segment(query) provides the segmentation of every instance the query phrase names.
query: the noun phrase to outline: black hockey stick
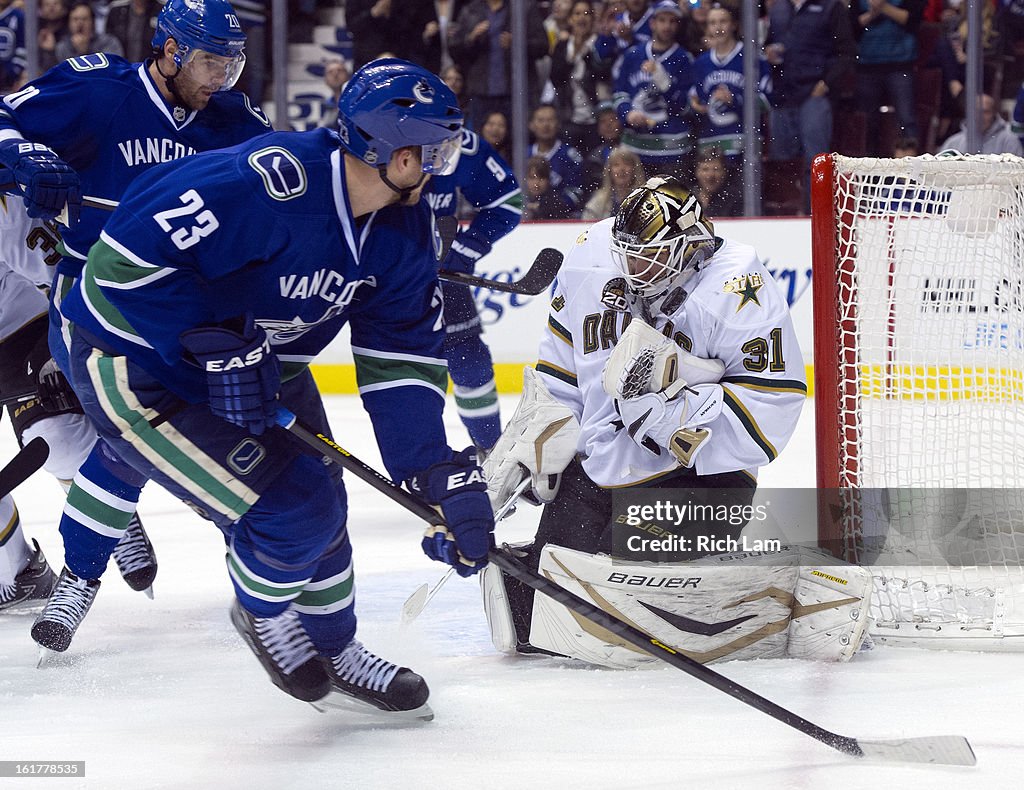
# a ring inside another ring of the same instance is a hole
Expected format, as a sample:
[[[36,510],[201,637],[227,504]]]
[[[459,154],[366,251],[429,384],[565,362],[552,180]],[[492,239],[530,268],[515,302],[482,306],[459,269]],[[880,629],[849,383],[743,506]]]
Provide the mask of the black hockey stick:
[[[961,736],[937,736],[884,740],[861,740],[829,731],[742,686],[579,597],[524,565],[506,548],[490,550],[489,560],[515,579],[548,596],[655,657],[793,728],[847,755],[888,762],[908,762],[956,765],[975,765],[976,759],[969,742]],[[299,424],[293,414],[281,408],[277,422],[311,449],[327,457],[386,495],[429,524],[440,526],[444,524],[443,516],[421,499],[392,482],[323,434],[313,432]]]
[[[507,283],[460,272],[439,271],[439,278],[447,281],[472,287],[481,287],[496,291],[526,295],[538,295],[548,288],[559,270],[564,256],[553,248],[543,248],[525,275],[518,280]],[[458,231],[458,221],[452,216],[442,216],[435,220],[442,242],[442,250],[441,261],[445,258]]]
[[[37,436],[28,443],[0,472],[0,498],[6,496],[38,470],[45,462],[49,453],[49,446],[43,438]]]
[[[472,287],[480,287],[502,292],[533,296],[544,292],[555,278],[563,260],[562,253],[552,248],[544,248],[538,254],[530,268],[520,279],[510,282],[503,282],[463,273],[440,271],[439,277],[447,281],[466,285]]]

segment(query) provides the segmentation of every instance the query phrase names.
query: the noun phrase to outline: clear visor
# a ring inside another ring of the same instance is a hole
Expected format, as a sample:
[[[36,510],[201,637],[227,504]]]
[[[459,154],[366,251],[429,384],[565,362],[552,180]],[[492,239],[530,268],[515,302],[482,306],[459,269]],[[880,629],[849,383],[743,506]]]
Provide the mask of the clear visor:
[[[629,243],[613,236],[611,244],[611,250],[613,258],[634,291],[647,296],[655,295],[668,288],[674,278],[682,272],[681,263],[677,252],[679,246],[686,238],[680,237],[662,244],[646,245]]]
[[[188,78],[213,91],[230,89],[235,85],[241,74],[245,64],[245,52],[230,56],[219,55],[196,49],[189,51],[181,66],[181,70],[187,73]]]
[[[444,176],[453,174],[458,164],[461,151],[461,133],[439,143],[421,146],[422,164],[422,172],[435,176]]]

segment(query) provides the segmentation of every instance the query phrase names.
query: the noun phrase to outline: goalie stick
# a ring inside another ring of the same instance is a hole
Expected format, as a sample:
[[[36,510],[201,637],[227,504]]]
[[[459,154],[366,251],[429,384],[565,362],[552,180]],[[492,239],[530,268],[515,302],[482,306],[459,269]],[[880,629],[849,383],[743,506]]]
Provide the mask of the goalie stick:
[[[49,455],[49,446],[43,438],[37,436],[26,445],[19,452],[0,472],[0,498],[6,496],[29,477],[42,467]]]
[[[515,579],[548,596],[653,656],[668,663],[707,684],[846,755],[885,762],[907,762],[970,766],[977,762],[968,740],[961,736],[939,736],[878,740],[859,739],[834,733],[759,695],[588,602],[522,564],[507,547],[489,551],[488,559]],[[440,526],[445,523],[442,515],[424,501],[392,482],[323,434],[313,432],[298,423],[294,414],[280,407],[277,422],[304,444],[338,464],[392,499],[429,524]]]

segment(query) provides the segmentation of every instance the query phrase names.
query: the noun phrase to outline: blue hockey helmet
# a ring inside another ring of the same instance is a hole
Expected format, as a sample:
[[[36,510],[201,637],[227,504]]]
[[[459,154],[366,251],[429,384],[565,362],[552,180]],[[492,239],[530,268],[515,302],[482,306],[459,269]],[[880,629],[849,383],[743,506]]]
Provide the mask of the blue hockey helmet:
[[[396,58],[380,58],[365,65],[355,73],[340,95],[338,105],[338,129],[344,149],[367,164],[385,169],[394,150],[409,146],[421,146],[423,172],[432,175],[449,175],[454,172],[459,157],[464,115],[454,94],[438,76],[415,64]]]
[[[233,87],[241,73],[245,63],[244,49],[246,38],[234,9],[227,0],[167,0],[157,19],[152,45],[154,51],[161,51],[167,39],[174,39],[179,47],[173,59],[179,71],[193,61],[209,70],[219,71],[222,67],[225,79],[219,89],[226,90]],[[198,60],[200,53],[206,53],[205,60],[200,64]]]

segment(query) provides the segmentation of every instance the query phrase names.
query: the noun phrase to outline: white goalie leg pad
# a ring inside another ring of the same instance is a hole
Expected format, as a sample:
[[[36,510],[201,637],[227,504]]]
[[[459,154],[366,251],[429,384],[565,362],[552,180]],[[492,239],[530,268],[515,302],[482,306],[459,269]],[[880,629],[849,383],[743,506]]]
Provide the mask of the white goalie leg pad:
[[[497,651],[504,654],[515,654],[517,641],[511,611],[501,570],[495,564],[488,564],[479,574],[484,611],[491,635],[492,643]]]
[[[592,555],[549,544],[541,553],[540,573],[616,617],[702,663],[726,660],[796,656],[821,660],[849,660],[864,637],[871,575],[852,565],[825,566],[821,557],[795,548],[758,556],[747,553],[706,557],[695,562],[670,565],[613,563],[607,555]],[[657,661],[546,596],[536,595],[529,643],[537,647],[603,666],[627,669]],[[801,565],[813,560],[823,563],[815,567]]]
[[[872,575],[869,571],[856,565],[838,564],[830,556],[828,564],[814,564],[817,552],[803,548],[799,575],[794,595],[795,599],[792,621],[788,632],[789,640],[786,653],[791,657],[824,661],[848,661],[856,654],[867,634],[873,585]]]
[[[32,551],[27,543],[21,528],[19,515],[13,498],[10,494],[0,499],[0,586],[7,586],[13,584],[17,575],[28,563],[32,555]]]
[[[534,596],[529,643],[535,647],[592,664],[611,668],[624,669],[659,666],[661,662],[538,591]],[[615,605],[605,601],[606,590],[599,585],[612,569],[610,557],[603,555],[593,555],[549,544],[542,549],[539,573],[582,598],[619,617]]]
[[[602,385],[605,392],[613,398],[630,399],[645,394],[661,392],[677,380],[693,385],[719,382],[726,368],[721,360],[698,357],[680,348],[676,343],[639,318],[632,320],[617,342],[605,366],[602,376]]]
[[[551,395],[534,369],[526,366],[523,376],[523,393],[515,413],[506,426],[501,436],[483,464],[484,473],[492,506],[496,510],[503,505],[526,475],[532,476],[534,492],[541,501],[551,502],[557,493],[558,477],[575,455],[580,429],[579,423],[571,410]]]

